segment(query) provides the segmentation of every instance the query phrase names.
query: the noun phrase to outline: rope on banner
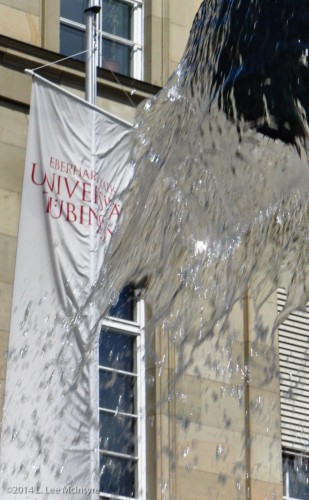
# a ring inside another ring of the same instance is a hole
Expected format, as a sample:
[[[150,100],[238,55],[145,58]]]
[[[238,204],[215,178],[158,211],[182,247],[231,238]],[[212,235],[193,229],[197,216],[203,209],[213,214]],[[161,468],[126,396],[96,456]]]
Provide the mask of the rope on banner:
[[[77,53],[60,59],[56,61],[52,62],[46,64],[33,69],[31,70],[34,72],[44,68],[52,65],[57,64],[68,59],[70,59],[76,57],[85,53],[89,52],[89,49],[82,51]]]
[[[117,77],[115,73],[111,70],[110,70],[115,80],[121,87],[124,93],[128,99],[132,106],[136,108],[137,106],[131,98],[130,95],[125,89]],[[136,89],[133,89],[131,93],[132,96],[136,91]]]
[[[34,73],[37,71],[46,67],[54,65],[66,60],[73,58],[86,53],[90,51],[90,49],[88,49],[77,53],[60,59],[40,66],[31,70],[25,70],[25,72]],[[125,89],[116,75],[112,70],[109,70],[112,74],[116,82],[119,84],[132,106],[136,108],[137,106],[131,98],[130,95]],[[133,95],[136,91],[136,89],[132,89],[131,95]]]

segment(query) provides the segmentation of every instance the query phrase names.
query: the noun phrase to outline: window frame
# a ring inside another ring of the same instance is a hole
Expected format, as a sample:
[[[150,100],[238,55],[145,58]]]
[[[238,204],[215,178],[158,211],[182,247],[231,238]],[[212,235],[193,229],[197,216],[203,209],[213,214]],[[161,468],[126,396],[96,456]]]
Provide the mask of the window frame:
[[[98,67],[104,68],[103,63],[103,40],[107,40],[114,41],[132,49],[132,58],[130,76],[136,79],[143,80],[144,74],[143,68],[144,48],[144,32],[143,28],[144,24],[144,0],[118,0],[133,7],[133,11],[132,22],[133,26],[132,33],[132,40],[131,40],[103,31],[103,17],[104,13],[103,4],[103,0],[98,0],[101,8],[98,17],[98,39],[97,64]],[[60,34],[61,32],[61,25],[74,29],[85,34],[86,30],[86,24],[82,23],[60,16]]]
[[[134,369],[136,380],[135,409],[133,414],[125,413],[123,414],[136,419],[136,433],[135,437],[136,443],[136,451],[135,456],[137,467],[135,497],[128,497],[115,494],[100,492],[99,497],[106,499],[111,498],[115,500],[132,500],[132,498],[139,500],[146,500],[146,399],[145,376],[145,305],[144,300],[139,297],[139,290],[135,290],[134,319],[133,321],[126,320],[111,316],[107,316],[103,319],[102,328],[135,338]],[[109,451],[102,453],[107,456],[113,456],[129,459],[131,456],[119,453],[120,454]],[[115,413],[111,410],[98,406],[99,412],[104,411],[109,414]],[[100,369],[106,370],[106,368],[98,363],[98,374]],[[100,454],[105,450],[99,449]],[[120,373],[122,370],[114,370]],[[121,411],[116,414],[121,414]]]
[[[290,496],[290,490],[289,471],[287,470],[283,475],[283,482],[285,487],[286,493],[287,494],[283,494],[283,500],[303,500],[298,497],[294,497]],[[309,462],[309,456],[304,454],[298,453],[283,449],[282,454],[282,463],[284,463],[284,460],[293,457],[298,458],[296,457],[301,457],[305,459]]]

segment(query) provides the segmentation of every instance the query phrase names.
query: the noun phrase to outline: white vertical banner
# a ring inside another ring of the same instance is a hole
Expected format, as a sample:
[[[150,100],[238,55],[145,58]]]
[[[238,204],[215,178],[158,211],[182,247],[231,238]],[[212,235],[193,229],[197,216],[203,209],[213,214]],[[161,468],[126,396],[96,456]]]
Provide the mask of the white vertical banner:
[[[120,205],[116,195],[127,186],[132,174],[128,162],[131,127],[42,79],[34,76],[33,84],[19,231],[5,391],[5,400],[1,442],[1,500],[47,499],[72,500],[98,499],[98,430],[97,423],[98,403],[96,394],[95,347],[89,339],[89,333],[97,318],[84,311],[83,305],[87,299],[92,285],[103,263],[106,248],[120,213]]]

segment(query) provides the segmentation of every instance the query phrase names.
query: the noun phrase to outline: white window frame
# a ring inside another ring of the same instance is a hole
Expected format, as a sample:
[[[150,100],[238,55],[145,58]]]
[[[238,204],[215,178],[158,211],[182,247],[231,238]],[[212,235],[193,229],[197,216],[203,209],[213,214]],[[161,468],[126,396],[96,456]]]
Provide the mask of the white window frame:
[[[115,41],[132,48],[132,64],[130,77],[131,76],[142,81],[144,77],[143,65],[144,51],[144,32],[143,28],[144,24],[144,4],[143,0],[119,0],[124,3],[133,6],[133,17],[132,21],[133,25],[132,33],[133,35],[131,40],[108,33],[100,29],[103,25],[103,17],[104,13],[103,4],[103,0],[99,0],[99,4],[101,8],[98,17],[98,55],[97,64],[99,67],[103,67],[103,55],[102,46],[103,38],[109,40]],[[70,27],[85,33],[86,29],[86,25],[66,18],[60,17],[60,24]]]
[[[137,298],[135,304],[134,316],[134,321],[129,321],[108,316],[102,321],[102,328],[107,328],[108,330],[117,332],[134,337],[136,340],[134,366],[134,373],[127,373],[129,375],[136,377],[136,386],[135,403],[136,413],[131,415],[126,413],[124,415],[136,418],[137,425],[136,440],[136,447],[137,453],[134,457],[119,453],[115,453],[108,451],[104,451],[104,455],[109,456],[116,456],[122,458],[128,458],[136,460],[137,465],[136,488],[135,500],[146,500],[146,404],[145,381],[145,303],[141,298]],[[111,498],[115,500],[132,500],[132,497],[121,496],[100,492],[100,498]],[[126,373],[121,370],[116,370],[99,365],[99,368],[110,371],[114,371],[118,373]],[[100,406],[99,410],[111,413],[115,412]]]

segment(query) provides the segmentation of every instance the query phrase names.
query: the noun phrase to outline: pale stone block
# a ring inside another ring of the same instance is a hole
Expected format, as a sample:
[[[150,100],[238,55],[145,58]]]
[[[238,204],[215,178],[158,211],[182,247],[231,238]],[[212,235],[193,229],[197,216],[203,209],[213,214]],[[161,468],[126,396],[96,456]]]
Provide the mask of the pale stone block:
[[[3,349],[6,350],[8,344],[9,332],[6,330],[0,330],[0,350],[2,353]]]
[[[153,44],[151,43],[152,31],[152,15],[147,15],[145,11],[144,21],[144,25],[145,29],[144,30],[144,79],[147,83],[151,81],[151,69],[153,63],[151,53],[153,49]],[[160,32],[157,33],[158,40],[161,40]],[[161,42],[157,44],[161,47]],[[160,65],[158,60],[156,63]],[[146,4],[145,7],[146,10]]]
[[[279,365],[278,350],[276,346],[269,346],[261,342],[257,343],[249,343],[247,347],[249,355],[249,376],[250,386],[256,388],[275,393],[279,393],[280,387],[280,380]]]
[[[221,382],[207,381],[203,380],[201,383],[201,399],[200,404],[202,408],[201,417],[201,424],[224,429],[228,429],[234,432],[244,432],[245,422],[245,411],[244,390],[244,386],[225,384]]]
[[[60,39],[59,35],[60,27],[60,0],[54,0],[51,2],[46,0],[43,4],[43,17],[42,21],[43,29],[43,47],[47,49],[55,52],[59,52],[60,48]]]
[[[159,402],[157,401],[156,388],[158,381],[156,377],[156,370],[153,368],[146,370],[146,378],[145,382],[146,392],[146,402],[147,416],[149,417],[155,415],[159,410]]]
[[[275,305],[275,306],[277,312],[277,290],[276,290],[272,292],[269,296],[267,300],[268,303],[271,304]]]
[[[197,13],[201,5],[202,1],[200,0],[194,0],[193,4],[194,3],[195,12]]]
[[[156,417],[148,415],[148,404],[146,407],[147,411],[146,430],[146,462],[147,484],[147,490],[149,498],[156,498],[156,494],[157,484],[156,478],[158,462],[157,450],[156,431]]]
[[[229,320],[229,331],[233,333],[235,340],[242,341],[243,339],[244,332],[245,310],[244,311],[245,304],[244,299],[235,303],[229,315],[228,322]]]
[[[244,385],[242,386],[231,384],[231,385],[198,378],[193,376],[183,376],[177,381],[176,392],[177,397],[176,400],[176,416],[189,425],[195,423],[212,427],[225,429],[242,433],[245,428],[245,396]]]
[[[6,370],[6,363],[7,363],[6,359],[6,355],[8,347],[9,334],[8,331],[2,331],[4,330],[0,331],[0,383],[2,381],[1,380],[5,380]]]
[[[156,381],[155,386],[156,390],[155,394],[156,402],[156,412],[160,414],[176,416],[178,395],[176,391],[175,380],[175,374],[173,369],[162,369],[160,368],[156,370],[155,379]]]
[[[24,169],[25,154],[25,150],[19,147],[14,146],[9,144],[0,143],[0,187],[4,188],[10,191],[15,191],[21,193],[22,189],[22,185]]]
[[[162,18],[163,14],[163,0],[152,0],[151,5],[151,11],[153,16],[160,17]]]
[[[268,300],[262,305],[258,311],[256,311],[253,302],[249,296],[248,306],[249,324],[249,337],[251,341],[258,340],[269,346],[273,345],[277,346],[278,339],[277,338],[277,333],[273,331],[274,324],[278,314],[277,311],[277,304],[272,301],[273,300]]]
[[[184,27],[190,30],[196,11],[194,3],[186,1],[184,2],[179,2],[179,0],[170,0],[169,4],[170,22]]]
[[[15,237],[17,234],[19,221],[20,205],[21,195],[17,193],[6,190],[0,187],[0,232],[6,235]]]
[[[177,417],[185,421],[190,422],[196,422],[200,423],[202,420],[203,409],[202,406],[203,402],[202,400],[201,379],[192,376],[184,375],[179,378],[176,382],[175,392],[176,402],[176,411]]]
[[[26,104],[30,104],[31,86],[31,78],[27,75],[23,73],[15,71],[5,67],[1,67],[0,78],[0,86],[2,95],[7,98]],[[0,14],[1,17],[1,11]]]
[[[197,470],[192,470],[180,467],[178,467],[176,473],[177,500],[244,500],[246,498],[246,484],[244,479],[239,477],[237,474],[233,477],[226,476],[225,474],[213,473]]]
[[[167,499],[176,497],[175,492],[175,472],[177,456],[176,449],[178,445],[176,430],[176,419],[166,416],[161,415],[156,417],[156,430],[155,441],[157,462],[156,467],[156,473],[157,492],[158,498]],[[161,498],[160,493],[164,492],[167,493],[167,498],[164,493]]]
[[[9,330],[10,318],[12,299],[12,293],[13,289],[12,285],[6,283],[0,282],[0,302],[1,306],[0,311],[0,330]]]
[[[5,5],[18,10],[29,13],[39,16],[40,12],[40,8],[41,0],[1,0],[1,5]],[[53,0],[54,4],[55,0]]]
[[[234,477],[236,473],[241,472],[242,476],[245,477],[245,439],[243,433],[235,432],[217,427],[217,428],[204,425],[193,424],[185,425],[178,422],[177,429],[177,438],[178,454],[177,461],[178,465],[189,469],[193,464],[196,469],[206,471],[215,474],[223,474]]]
[[[280,397],[279,389],[276,393],[251,387],[249,391],[250,396],[250,434],[263,434],[272,438],[280,439],[281,433]]]
[[[280,483],[282,478],[282,454],[281,439],[276,439],[260,434],[251,435],[250,446],[250,462],[251,466],[250,477],[256,480],[259,480],[267,482]]]
[[[0,233],[0,281],[11,284],[13,283],[15,266],[15,265],[17,238]]]
[[[186,369],[186,374],[201,377],[208,380],[219,381],[230,384],[243,384],[244,380],[244,366],[245,362],[244,353],[244,343],[236,341],[231,337],[222,333],[215,333],[213,337],[206,340],[196,348],[188,343],[185,348],[185,359],[190,360],[190,364]]]
[[[180,26],[171,22],[170,27],[170,59],[174,61],[180,61],[183,55],[188,39],[190,30],[189,27]]]
[[[261,481],[253,480],[250,485],[250,500],[282,500],[283,496],[282,483],[277,484],[270,482],[265,482]]]
[[[39,21],[39,17],[28,12],[26,12],[2,4],[0,7],[0,33],[4,33],[8,36],[24,42],[39,46],[41,41]]]
[[[5,106],[0,106],[0,148],[4,147],[3,144],[14,146],[23,150],[26,148],[28,124],[28,116],[24,113]],[[5,74],[5,68],[1,68],[0,76],[1,82],[1,91],[4,92],[6,87],[13,83],[15,72],[9,71]],[[5,77],[9,77],[7,81]],[[27,78],[25,74],[24,78]],[[29,87],[29,93],[30,91],[30,85]],[[30,84],[31,86],[31,79]]]
[[[148,44],[145,48],[145,73],[147,80],[156,85],[161,86],[165,83],[163,73],[165,72],[164,67],[168,67],[168,61],[163,59],[163,49],[166,49],[166,46],[163,47],[163,24],[162,17],[154,15],[146,19],[145,30],[147,27],[148,37]]]
[[[179,64],[179,60],[176,61],[172,59],[169,62],[169,76],[171,76],[178,66]]]

